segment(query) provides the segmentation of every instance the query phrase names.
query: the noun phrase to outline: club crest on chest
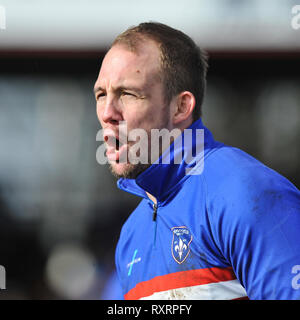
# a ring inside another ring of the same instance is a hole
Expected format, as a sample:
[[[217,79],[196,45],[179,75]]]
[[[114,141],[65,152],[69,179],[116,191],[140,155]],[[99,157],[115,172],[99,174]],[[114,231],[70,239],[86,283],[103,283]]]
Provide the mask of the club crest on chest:
[[[171,250],[174,259],[178,264],[182,264],[185,261],[188,256],[190,252],[190,244],[192,241],[192,236],[190,232],[186,226],[181,226],[177,227],[173,227],[171,230],[173,234]]]

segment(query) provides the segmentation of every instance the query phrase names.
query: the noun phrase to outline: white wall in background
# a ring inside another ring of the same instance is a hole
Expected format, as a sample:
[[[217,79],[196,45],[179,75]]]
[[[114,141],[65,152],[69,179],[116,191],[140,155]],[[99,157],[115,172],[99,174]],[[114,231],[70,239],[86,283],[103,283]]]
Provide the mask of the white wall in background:
[[[206,49],[215,48],[269,48],[282,49],[300,48],[300,31],[292,28],[291,23],[293,16],[292,9],[295,4],[295,0],[246,0],[187,0],[183,1],[165,0],[154,0],[150,1],[142,0],[112,0],[108,1],[98,0],[79,0],[75,1],[67,0],[0,0],[0,6],[5,9],[6,17],[6,30],[0,30],[0,50],[5,48],[62,49],[97,49],[107,47],[116,35],[130,26],[146,21],[157,21],[168,24],[187,33]]]

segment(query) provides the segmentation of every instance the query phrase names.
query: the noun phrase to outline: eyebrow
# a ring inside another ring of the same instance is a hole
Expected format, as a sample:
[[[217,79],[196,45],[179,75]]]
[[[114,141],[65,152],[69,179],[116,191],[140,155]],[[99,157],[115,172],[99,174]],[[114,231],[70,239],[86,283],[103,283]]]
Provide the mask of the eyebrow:
[[[119,86],[114,89],[114,91],[118,91],[131,90],[135,91],[139,93],[141,93],[142,90],[136,87],[132,86]],[[105,89],[100,86],[96,86],[98,87],[95,87],[93,91],[95,95],[98,91],[106,91]]]
[[[99,91],[104,91],[104,89],[102,87],[98,86],[97,88],[96,86],[93,90],[94,94],[95,94]]]

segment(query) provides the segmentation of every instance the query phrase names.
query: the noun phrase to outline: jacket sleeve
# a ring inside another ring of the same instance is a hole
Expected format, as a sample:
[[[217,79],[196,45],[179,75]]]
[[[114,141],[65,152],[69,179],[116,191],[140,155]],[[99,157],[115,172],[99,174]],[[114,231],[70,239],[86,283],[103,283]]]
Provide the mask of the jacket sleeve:
[[[118,243],[115,252],[115,268],[116,266],[115,272],[116,280],[118,283],[117,288],[118,286],[118,295],[119,299],[117,300],[124,300],[124,295],[125,293],[123,289],[122,282],[122,277],[120,267],[120,262],[119,245],[119,241]]]
[[[225,258],[232,267],[237,277],[246,290],[249,299],[300,299],[300,192],[291,182],[271,170],[267,169],[260,172],[238,177],[229,177],[218,189],[210,200],[208,207],[212,221],[214,236],[219,247]]]

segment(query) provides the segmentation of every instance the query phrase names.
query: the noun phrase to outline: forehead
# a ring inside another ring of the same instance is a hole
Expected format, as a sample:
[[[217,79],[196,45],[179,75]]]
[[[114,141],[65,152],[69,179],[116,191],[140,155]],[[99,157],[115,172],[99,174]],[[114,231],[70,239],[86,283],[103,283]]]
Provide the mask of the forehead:
[[[120,84],[124,85],[124,82],[132,81],[145,82],[149,81],[153,78],[157,78],[159,76],[160,66],[160,52],[157,44],[153,41],[145,41],[138,45],[137,51],[133,51],[124,45],[118,44],[114,45],[108,52],[104,58],[102,64],[97,82],[110,82],[113,84]]]

